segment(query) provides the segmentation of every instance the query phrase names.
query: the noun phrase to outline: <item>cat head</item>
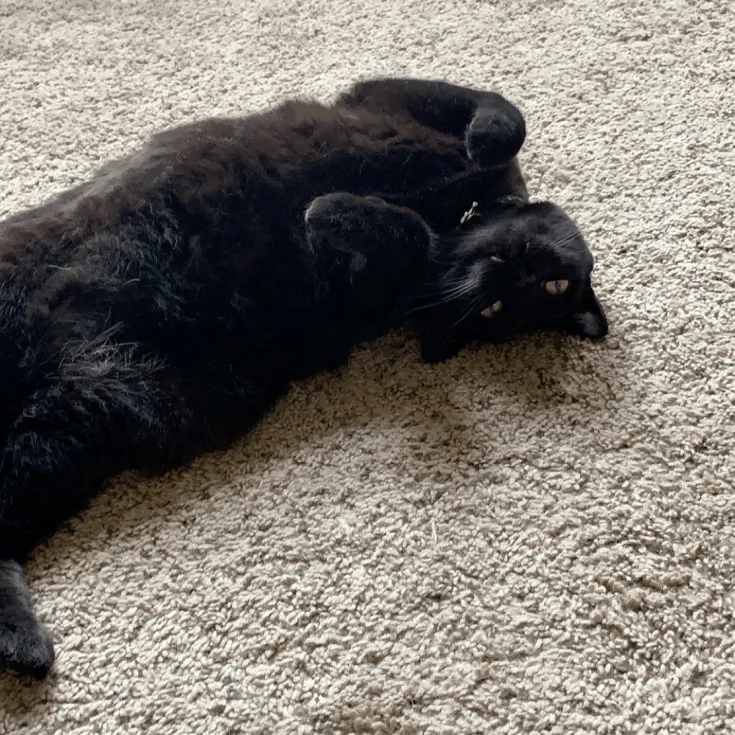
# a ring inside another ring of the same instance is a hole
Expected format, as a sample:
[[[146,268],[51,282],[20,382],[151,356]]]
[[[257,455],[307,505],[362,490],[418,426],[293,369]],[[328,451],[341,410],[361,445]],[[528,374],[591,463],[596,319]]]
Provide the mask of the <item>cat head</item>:
[[[425,356],[430,359],[443,359],[471,341],[503,342],[519,334],[539,330],[559,330],[585,338],[600,339],[608,333],[607,319],[591,285],[594,259],[578,228],[562,209],[550,202],[529,202],[520,198],[510,197],[495,202],[479,211],[467,213],[457,232],[436,240],[428,293],[417,311]]]

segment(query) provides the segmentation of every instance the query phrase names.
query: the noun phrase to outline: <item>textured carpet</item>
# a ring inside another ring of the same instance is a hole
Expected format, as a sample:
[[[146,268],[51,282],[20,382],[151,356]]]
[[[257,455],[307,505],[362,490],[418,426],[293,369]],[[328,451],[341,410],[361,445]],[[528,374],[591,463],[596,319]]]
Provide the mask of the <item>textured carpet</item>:
[[[735,442],[734,205],[735,16],[727,1],[535,0],[524,3],[329,0],[236,2],[188,0],[0,0],[0,216],[30,205],[90,174],[102,161],[129,151],[155,130],[198,117],[250,111],[299,92],[327,99],[358,76],[389,74],[432,76],[503,91],[523,108],[530,134],[522,159],[533,192],[556,199],[577,218],[597,255],[596,284],[610,315],[612,336],[599,346],[553,336],[472,350],[440,368],[419,365],[416,345],[397,334],[358,354],[344,372],[300,385],[259,428],[230,452],[204,458],[186,471],[150,483],[127,476],[37,554],[29,570],[40,614],[54,630],[59,657],[53,678],[37,686],[0,676],[0,733],[83,735],[104,733],[457,735],[472,733],[722,733],[735,731],[735,503],[732,484]]]

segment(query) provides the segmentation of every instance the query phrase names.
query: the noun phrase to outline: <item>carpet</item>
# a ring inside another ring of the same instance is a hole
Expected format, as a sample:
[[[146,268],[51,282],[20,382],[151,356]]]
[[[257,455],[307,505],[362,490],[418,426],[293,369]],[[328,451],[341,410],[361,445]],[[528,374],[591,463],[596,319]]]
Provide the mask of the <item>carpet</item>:
[[[595,283],[610,318],[611,335],[598,345],[550,335],[469,350],[441,367],[419,364],[417,345],[396,333],[359,352],[343,371],[300,384],[255,431],[232,448],[156,481],[124,475],[73,524],[37,551],[29,570],[39,614],[54,632],[58,658],[53,677],[38,686],[0,676],[0,732],[26,735],[128,733],[217,735],[575,733],[722,733],[735,731],[735,501],[732,488],[735,442],[735,337],[733,333],[735,172],[733,108],[735,15],[726,1],[530,0],[526,3],[323,0],[155,0],[0,0],[0,217],[33,204],[91,174],[104,161],[131,151],[154,131],[200,117],[253,111],[295,94],[327,100],[358,77],[390,74],[433,77],[502,91],[525,111],[530,134],[521,158],[534,196],[553,198],[576,218],[597,257]]]

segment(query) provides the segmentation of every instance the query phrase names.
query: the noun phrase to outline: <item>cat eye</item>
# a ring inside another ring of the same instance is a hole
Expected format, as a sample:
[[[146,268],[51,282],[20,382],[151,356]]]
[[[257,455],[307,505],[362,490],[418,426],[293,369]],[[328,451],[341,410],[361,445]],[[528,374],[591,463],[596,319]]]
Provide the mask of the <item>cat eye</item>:
[[[502,307],[502,301],[496,301],[495,303],[480,312],[481,316],[489,319],[493,317],[497,313],[501,311]]]
[[[569,280],[559,279],[561,280],[546,281],[543,285],[547,292],[551,295],[560,295],[564,294],[567,290],[569,286]]]

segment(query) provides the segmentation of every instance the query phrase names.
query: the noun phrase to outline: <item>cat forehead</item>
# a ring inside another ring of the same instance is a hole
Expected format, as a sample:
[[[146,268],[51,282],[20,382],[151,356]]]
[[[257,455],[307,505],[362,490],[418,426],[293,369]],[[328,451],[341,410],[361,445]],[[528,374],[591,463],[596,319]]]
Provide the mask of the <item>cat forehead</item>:
[[[508,220],[515,227],[530,235],[545,236],[553,239],[566,240],[582,237],[574,221],[559,207],[547,202],[537,204],[532,204],[523,209],[508,213]]]
[[[528,261],[550,269],[559,268],[567,272],[572,272],[581,277],[587,277],[594,268],[594,260],[592,254],[579,233],[575,237],[566,241],[541,240],[529,242],[526,252],[524,256]]]
[[[513,237],[524,241],[524,258],[552,267],[556,265],[577,271],[581,275],[588,275],[594,264],[594,259],[576,223],[558,206],[550,202],[542,202],[527,205],[510,212],[495,223],[489,223],[489,228],[495,231],[487,235],[496,235],[503,231]]]
[[[574,224],[567,220],[571,226],[565,229],[553,230],[542,229],[537,231],[533,227],[521,228],[511,224],[500,222],[485,223],[465,234],[455,252],[467,264],[480,263],[482,268],[491,265],[491,261],[507,257],[507,247],[511,246],[515,257],[525,262],[528,267],[540,272],[548,272],[549,277],[588,277],[594,266],[594,259],[581,234]],[[475,270],[473,275],[477,275],[480,270]]]

